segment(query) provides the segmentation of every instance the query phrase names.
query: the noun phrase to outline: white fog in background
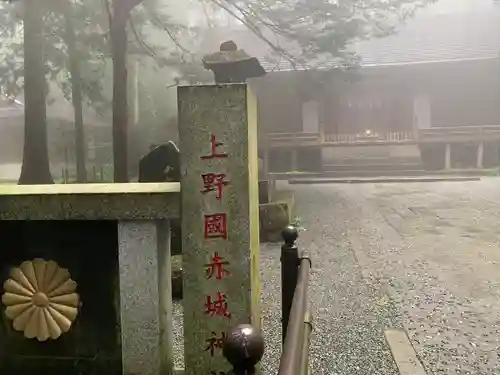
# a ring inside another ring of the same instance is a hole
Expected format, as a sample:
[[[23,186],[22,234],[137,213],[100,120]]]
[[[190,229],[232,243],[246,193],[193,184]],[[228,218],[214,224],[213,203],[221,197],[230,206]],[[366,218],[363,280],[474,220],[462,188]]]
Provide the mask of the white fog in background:
[[[355,48],[359,54],[365,56],[364,61],[366,65],[385,63],[406,62],[415,58],[413,53],[406,51],[411,45],[418,53],[418,58],[430,60],[441,57],[435,54],[435,46],[441,43],[458,50],[465,41],[472,41],[468,45],[481,45],[485,35],[491,34],[490,29],[483,27],[487,20],[492,19],[494,15],[488,16],[488,12],[483,10],[493,7],[500,7],[500,0],[439,0],[437,3],[419,11],[414,19],[409,20],[406,25],[398,26],[398,35],[393,35],[378,41],[356,43]],[[231,38],[250,53],[255,55],[266,50],[265,43],[261,49],[259,40],[255,38],[255,42],[245,43],[246,32],[234,32],[245,28],[225,11],[218,8],[209,0],[159,0],[171,18],[182,24],[201,27],[216,26],[226,30],[219,35],[214,28],[212,42],[221,42]],[[158,116],[166,119],[177,114],[176,103],[176,87],[172,85],[178,74],[173,66],[159,70],[154,69],[154,63],[148,58],[142,58],[136,63],[136,57],[131,57],[131,67],[129,71],[132,84],[138,90],[129,90],[131,108],[135,107],[134,103],[142,106],[142,113],[149,113],[152,103],[161,103],[161,112]],[[52,84],[51,93],[52,101],[47,108],[48,119],[63,119],[71,123],[73,119],[73,107],[62,96],[59,89]],[[487,13],[488,17],[478,18],[485,22],[466,23],[461,24],[453,23],[437,34],[431,27],[427,27],[429,20],[428,15],[449,18],[445,15],[461,18],[462,14],[471,13]],[[159,45],[173,49],[175,45],[164,31],[156,29],[149,32],[149,39],[152,44]],[[103,118],[98,117],[90,107],[86,106],[84,115],[86,123],[103,124],[107,125],[111,123],[110,112]],[[183,45],[195,52],[201,41],[193,41],[189,34],[180,36]],[[106,95],[111,100],[111,63],[108,63],[105,81]],[[218,47],[218,43],[210,43],[204,47],[211,50]],[[17,178],[20,163],[12,174]],[[141,127],[149,120],[141,120]],[[0,165],[0,178],[4,174]],[[394,60],[394,55],[399,55],[397,61]],[[208,29],[203,38],[209,35]],[[18,99],[22,103],[22,94]],[[260,53],[262,58],[266,53]],[[212,21],[211,26],[207,19]],[[2,52],[0,47],[0,58]],[[423,52],[428,51],[427,55]]]
[[[427,9],[422,12],[441,13],[464,12],[469,12],[475,9],[483,7],[490,7],[492,2],[497,2],[494,0],[440,0],[435,4],[434,4]],[[500,7],[500,1],[498,1]]]

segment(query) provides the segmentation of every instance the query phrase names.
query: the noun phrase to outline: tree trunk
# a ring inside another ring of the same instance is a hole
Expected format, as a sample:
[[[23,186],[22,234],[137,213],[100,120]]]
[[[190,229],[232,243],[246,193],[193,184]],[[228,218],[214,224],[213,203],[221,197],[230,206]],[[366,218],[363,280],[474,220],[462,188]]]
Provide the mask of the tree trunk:
[[[136,56],[127,56],[127,65],[128,69],[127,73],[128,77],[127,93],[128,101],[128,137],[127,141],[128,147],[128,167],[129,175],[136,175],[138,170],[138,161],[140,157],[140,154],[138,150],[140,147],[140,138],[136,134],[141,131],[137,128],[138,118],[138,82],[137,78],[138,62]]]
[[[43,23],[44,10],[42,1],[25,2],[24,11],[24,81],[25,115],[23,159],[21,174],[18,184],[52,184],[53,180],[50,171],[47,142],[46,94],[45,69],[43,51],[44,34]]]
[[[83,183],[87,181],[86,159],[82,101],[82,88],[81,76],[78,52],[76,48],[75,33],[71,9],[71,4],[67,1],[63,1],[61,5],[65,20],[65,40],[68,50],[69,67],[71,79],[72,99],[72,103],[74,111],[75,131],[76,164],[77,174],[77,181]]]
[[[127,22],[130,11],[123,6],[123,0],[115,0],[113,6],[114,10],[111,28],[111,37],[113,57],[113,122],[112,126],[113,146],[114,174],[114,182],[121,183],[128,182],[128,142],[127,138],[128,124],[127,83]]]

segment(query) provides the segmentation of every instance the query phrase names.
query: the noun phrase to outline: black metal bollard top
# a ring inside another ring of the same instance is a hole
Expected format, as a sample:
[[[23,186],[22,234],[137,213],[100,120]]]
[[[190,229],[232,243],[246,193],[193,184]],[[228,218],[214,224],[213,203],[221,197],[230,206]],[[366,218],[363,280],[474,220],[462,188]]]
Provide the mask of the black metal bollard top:
[[[289,225],[283,229],[282,233],[282,237],[285,242],[286,245],[290,246],[294,245],[298,237],[298,231],[296,227],[292,225]]]
[[[255,373],[255,366],[259,363],[263,356],[265,346],[262,334],[259,330],[247,324],[241,324],[229,331],[226,337],[223,348],[223,354],[226,359],[233,367],[233,374],[251,374]]]

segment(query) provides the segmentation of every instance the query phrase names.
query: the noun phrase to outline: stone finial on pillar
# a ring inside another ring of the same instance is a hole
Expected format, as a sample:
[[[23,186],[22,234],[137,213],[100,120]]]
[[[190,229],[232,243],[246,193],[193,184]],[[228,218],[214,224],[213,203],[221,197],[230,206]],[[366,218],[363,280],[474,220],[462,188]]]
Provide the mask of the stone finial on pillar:
[[[216,83],[240,83],[245,82],[249,78],[261,77],[266,74],[258,59],[249,55],[243,50],[238,48],[235,42],[231,41],[226,41],[220,45],[220,51],[205,56],[201,59],[206,70],[211,70],[214,74]]]

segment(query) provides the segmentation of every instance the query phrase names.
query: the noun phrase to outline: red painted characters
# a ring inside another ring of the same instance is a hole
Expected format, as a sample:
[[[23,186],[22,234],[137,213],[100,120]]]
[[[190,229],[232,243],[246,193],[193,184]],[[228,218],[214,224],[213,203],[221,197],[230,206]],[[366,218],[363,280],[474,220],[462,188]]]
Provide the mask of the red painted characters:
[[[201,176],[203,180],[204,188],[201,192],[205,194],[209,192],[216,191],[216,199],[220,201],[222,200],[223,187],[229,185],[229,181],[226,179],[226,175],[223,173],[206,173]]]
[[[204,214],[204,239],[221,238],[226,239],[228,238],[227,225],[227,213],[217,213],[213,214]]]
[[[226,336],[225,332],[221,332],[218,336],[216,332],[211,332],[211,336],[210,338],[206,340],[207,346],[205,350],[209,352],[212,357],[215,355],[216,351],[218,351],[222,350],[225,340]]]
[[[204,160],[222,158],[227,158],[228,156],[227,154],[223,153],[218,153],[217,148],[224,145],[224,143],[222,142],[217,142],[215,135],[211,134],[211,154],[209,155],[201,156],[201,159]]]
[[[212,258],[210,263],[206,264],[206,275],[208,280],[214,278],[217,280],[221,280],[225,277],[231,276],[231,272],[224,267],[229,265],[229,261],[225,261],[223,257],[219,256],[218,252],[215,252]]]
[[[226,212],[217,212],[203,215],[203,228],[205,241],[216,239],[228,240],[228,217]],[[231,313],[228,306],[227,296],[225,292],[215,289],[218,291],[214,294],[205,295],[204,314],[210,318],[219,317],[231,320]],[[216,200],[222,202],[224,188],[231,183],[228,179],[226,173],[216,172],[210,172],[201,173],[203,186],[199,193],[205,195],[210,192],[215,193]],[[220,255],[219,251],[214,251],[210,257],[210,261],[204,265],[205,269],[205,276],[206,280],[221,281],[228,277],[231,277],[231,273],[227,268],[230,264],[224,257]],[[210,335],[206,342],[205,352],[209,353],[212,358],[221,354],[225,339],[225,332],[220,332],[219,329],[209,328]],[[227,159],[228,155],[219,149],[224,143],[217,141],[215,135],[211,134],[211,154],[199,157],[203,160],[218,159]],[[220,371],[217,367],[209,370],[210,375],[226,375],[225,371]],[[219,248],[222,252],[224,247]]]
[[[221,292],[217,292],[217,295],[215,299],[212,299],[212,296],[206,296],[205,310],[205,314],[211,316],[215,316],[224,317],[231,320],[231,314],[228,308],[228,304],[226,300],[226,294]]]

